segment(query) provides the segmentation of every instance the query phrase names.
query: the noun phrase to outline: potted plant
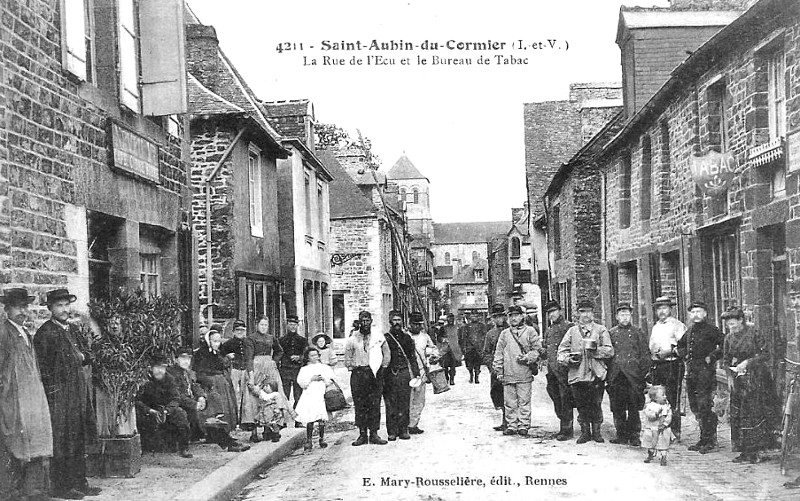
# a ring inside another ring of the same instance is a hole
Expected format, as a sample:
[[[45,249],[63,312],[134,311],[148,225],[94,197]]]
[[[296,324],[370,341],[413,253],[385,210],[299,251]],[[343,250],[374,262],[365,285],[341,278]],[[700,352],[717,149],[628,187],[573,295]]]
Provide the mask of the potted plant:
[[[131,292],[121,288],[106,299],[92,300],[89,305],[89,312],[96,326],[92,334],[93,382],[96,389],[99,441],[89,452],[90,459],[88,465],[95,474],[102,476],[121,476],[132,477],[140,470],[141,442],[136,430],[134,404],[141,387],[147,381],[150,359],[157,354],[172,356],[182,344],[180,317],[185,308],[177,299],[171,296],[150,297],[140,290]]]

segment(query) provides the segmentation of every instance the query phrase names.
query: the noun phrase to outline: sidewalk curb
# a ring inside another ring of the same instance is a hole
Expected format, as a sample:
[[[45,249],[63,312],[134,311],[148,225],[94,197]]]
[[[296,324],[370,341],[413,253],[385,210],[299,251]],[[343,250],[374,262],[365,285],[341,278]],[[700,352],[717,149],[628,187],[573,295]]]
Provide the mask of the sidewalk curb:
[[[259,471],[272,466],[292,453],[305,442],[305,429],[292,429],[295,434],[287,436],[273,448],[271,444],[265,444],[269,447],[267,451],[260,447],[254,447],[250,450],[240,454],[234,459],[211,473],[202,480],[194,484],[187,490],[172,498],[172,501],[228,501],[250,483]]]

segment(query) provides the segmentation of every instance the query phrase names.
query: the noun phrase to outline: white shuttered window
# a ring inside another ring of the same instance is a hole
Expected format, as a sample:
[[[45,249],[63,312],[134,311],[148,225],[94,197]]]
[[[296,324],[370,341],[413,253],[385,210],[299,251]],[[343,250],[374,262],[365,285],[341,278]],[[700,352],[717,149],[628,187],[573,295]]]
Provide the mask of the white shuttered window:
[[[118,0],[119,44],[120,99],[121,103],[133,111],[139,113],[140,107],[137,30],[134,0]]]
[[[65,69],[83,81],[87,81],[87,23],[86,14],[89,8],[89,0],[61,0],[62,62]]]
[[[253,145],[250,145],[249,152],[249,187],[250,219],[251,235],[257,237],[263,237],[263,226],[262,179],[260,150]]]

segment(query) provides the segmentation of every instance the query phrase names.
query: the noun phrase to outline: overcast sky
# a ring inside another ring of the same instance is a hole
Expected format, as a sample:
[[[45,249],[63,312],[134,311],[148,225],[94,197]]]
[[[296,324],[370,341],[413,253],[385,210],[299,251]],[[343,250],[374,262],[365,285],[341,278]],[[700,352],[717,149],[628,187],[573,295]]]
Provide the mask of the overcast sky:
[[[525,202],[523,103],[567,98],[571,82],[620,81],[620,59],[615,37],[620,4],[666,6],[667,0],[532,0],[526,1],[376,0],[187,0],[202,23],[215,26],[221,46],[259,98],[270,101],[308,98],[314,103],[317,121],[338,124],[356,137],[356,127],[372,141],[374,151],[382,158],[382,168],[388,171],[403,152],[431,182],[431,211],[436,222],[509,220],[511,207],[519,207]],[[499,41],[509,46],[519,38],[529,43],[551,39],[569,42],[569,50],[493,51],[486,55],[505,54],[528,57],[528,65],[477,65],[476,58],[483,53],[471,51],[320,51],[322,42],[369,40],[421,43],[425,41]],[[322,66],[322,55],[346,58],[379,55],[395,59],[395,66]],[[473,57],[472,66],[401,66],[400,58],[428,57]],[[303,44],[303,49],[277,53],[276,45],[283,43]],[[303,56],[318,59],[318,66],[303,66]]]

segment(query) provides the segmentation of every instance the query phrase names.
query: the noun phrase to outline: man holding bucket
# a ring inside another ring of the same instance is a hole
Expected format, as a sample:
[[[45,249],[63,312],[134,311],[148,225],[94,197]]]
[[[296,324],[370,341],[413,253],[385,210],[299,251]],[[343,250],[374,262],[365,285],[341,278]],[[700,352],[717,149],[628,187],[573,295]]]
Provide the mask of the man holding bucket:
[[[409,424],[408,431],[409,434],[422,434],[423,430],[418,427],[422,412],[425,406],[426,382],[430,383],[428,375],[430,372],[430,368],[428,364],[428,355],[438,356],[438,350],[428,334],[423,329],[424,318],[422,314],[418,312],[412,312],[410,315],[410,322],[409,329],[411,336],[414,341],[417,363],[421,371],[422,381],[411,389]]]

